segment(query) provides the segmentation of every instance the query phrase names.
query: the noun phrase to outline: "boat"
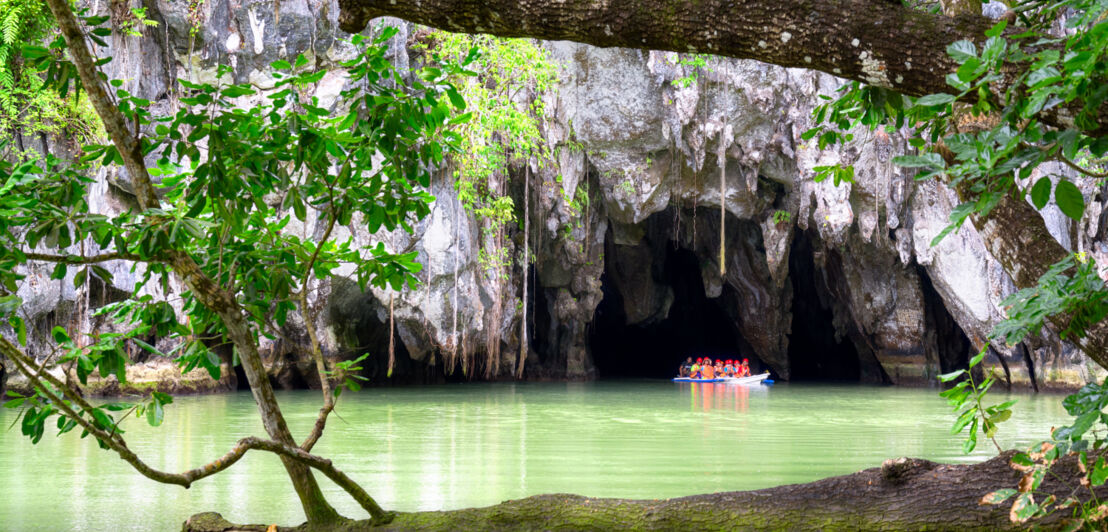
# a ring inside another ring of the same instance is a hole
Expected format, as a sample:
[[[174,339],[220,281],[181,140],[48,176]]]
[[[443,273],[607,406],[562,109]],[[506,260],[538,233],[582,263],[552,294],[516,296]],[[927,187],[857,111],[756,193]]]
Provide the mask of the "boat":
[[[766,371],[765,373],[743,377],[735,378],[737,377],[725,377],[719,380],[725,383],[730,384],[746,385],[766,382],[770,374]],[[768,383],[772,383],[772,381],[768,381]]]
[[[757,384],[767,380],[769,376],[768,372],[761,374],[738,378],[734,377],[726,377],[707,379],[700,379],[685,377],[672,378],[673,382],[702,383],[720,383],[744,385]]]

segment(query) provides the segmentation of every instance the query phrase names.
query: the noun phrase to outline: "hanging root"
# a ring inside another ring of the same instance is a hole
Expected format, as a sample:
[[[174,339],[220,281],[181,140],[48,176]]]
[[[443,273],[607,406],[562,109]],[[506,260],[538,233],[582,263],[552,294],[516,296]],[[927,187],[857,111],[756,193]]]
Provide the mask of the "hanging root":
[[[394,296],[390,293],[389,312],[389,353],[387,376],[391,378],[394,369],[395,361],[395,338],[394,315]]]

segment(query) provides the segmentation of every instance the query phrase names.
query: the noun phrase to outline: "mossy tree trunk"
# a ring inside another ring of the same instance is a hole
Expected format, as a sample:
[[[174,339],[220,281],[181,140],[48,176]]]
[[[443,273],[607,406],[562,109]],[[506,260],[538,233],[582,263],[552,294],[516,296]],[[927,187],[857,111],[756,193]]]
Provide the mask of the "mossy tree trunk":
[[[1012,450],[988,461],[970,465],[946,465],[918,459],[889,460],[881,467],[813,482],[752,491],[719,493],[661,500],[598,499],[562,494],[536,496],[488,507],[449,511],[399,514],[387,530],[735,530],[744,529],[779,530],[1015,530],[1027,528],[1031,523],[1020,524],[1009,521],[1009,504],[981,505],[980,500],[986,493],[1017,486],[1022,474],[1009,466]],[[1041,495],[1070,496],[1078,479],[1074,457],[1067,457],[1052,469],[1056,477],[1047,477],[1040,489]],[[184,532],[209,532],[213,530],[254,530],[248,526],[235,528],[215,514],[200,514],[185,524]],[[1067,515],[1063,510],[1037,523],[1047,530],[1059,528]],[[351,525],[347,530],[377,530],[368,521]],[[1102,500],[1108,492],[1102,487],[1096,493]],[[1077,494],[1088,497],[1088,488],[1082,488]]]

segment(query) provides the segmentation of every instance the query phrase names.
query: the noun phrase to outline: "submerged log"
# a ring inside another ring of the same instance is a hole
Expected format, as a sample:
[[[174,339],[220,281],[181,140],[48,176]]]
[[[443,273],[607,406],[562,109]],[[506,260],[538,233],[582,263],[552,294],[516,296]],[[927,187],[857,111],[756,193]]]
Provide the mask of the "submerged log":
[[[540,495],[487,507],[447,511],[401,513],[386,527],[374,527],[367,521],[350,521],[338,530],[602,530],[606,529],[695,530],[748,529],[797,530],[1013,530],[1027,528],[1009,521],[1010,504],[980,505],[983,495],[1004,488],[1016,488],[1022,473],[1011,468],[1008,462],[1015,451],[1008,451],[983,463],[964,465],[947,465],[920,459],[904,458],[886,461],[883,466],[803,484],[788,485],[753,491],[727,492],[657,500],[639,500],[594,498],[565,494]],[[1076,460],[1071,456],[1059,462],[1040,488],[1041,498],[1051,493],[1061,499],[1074,494],[1077,478]],[[265,525],[233,525],[216,514],[198,514],[185,523],[184,532],[227,532],[239,530],[267,530]],[[1036,523],[1046,530],[1060,528],[1070,512],[1065,509]],[[1103,498],[1108,490],[1098,489],[1097,496]],[[1076,494],[1088,497],[1087,487]],[[308,530],[303,527],[278,530]]]

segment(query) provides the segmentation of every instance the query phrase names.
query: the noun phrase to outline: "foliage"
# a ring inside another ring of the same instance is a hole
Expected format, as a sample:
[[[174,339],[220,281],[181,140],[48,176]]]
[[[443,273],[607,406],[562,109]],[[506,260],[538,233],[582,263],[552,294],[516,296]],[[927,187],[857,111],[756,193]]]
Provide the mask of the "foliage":
[[[820,147],[851,141],[853,128],[902,128],[919,152],[894,158],[900,166],[919,170],[917,179],[940,177],[958,192],[963,202],[951,211],[950,224],[931,241],[934,246],[972,216],[986,216],[1007,195],[1042,209],[1052,200],[1066,216],[1079,221],[1087,210],[1081,180],[1104,180],[1100,164],[1108,153],[1108,137],[1099,130],[1098,115],[1108,98],[1108,4],[1100,0],[1027,0],[1008,3],[1022,28],[1009,31],[1006,19],[988,31],[984,42],[956,41],[946,51],[960,66],[945,78],[952,91],[912,99],[882,88],[853,83],[842,86],[838,97],[818,106],[814,113],[815,126],[803,134],[805,140],[816,138]],[[1091,428],[1108,420],[1102,409],[1108,404],[1106,384],[1090,384],[1064,401],[1068,412],[1078,418],[1073,425],[1055,430],[1052,439],[1014,457],[1011,464],[1025,474],[1017,489],[1005,489],[984,496],[982,503],[998,504],[1013,498],[1010,520],[1020,523],[1074,506],[1075,527],[1103,528],[1108,511],[1090,490],[1108,479],[1108,467],[1102,454],[1093,459],[1087,449],[1102,449],[1105,433]],[[1065,315],[1066,325],[1058,332],[1063,339],[1083,338],[1090,326],[1108,317],[1108,292],[1092,260],[1079,253],[1052,265],[1035,286],[1018,291],[1003,301],[1008,317],[990,334],[990,342],[1017,344],[1030,334],[1038,334],[1047,318]],[[944,383],[962,376],[966,379],[942,393],[960,411],[952,432],[970,431],[964,446],[967,452],[975,446],[978,428],[991,438],[998,422],[1008,418],[1010,402],[985,409],[981,400],[993,381],[991,375],[978,385],[972,371],[987,351],[989,343],[970,362],[970,368],[942,376]],[[1082,474],[1077,489],[1090,489],[1085,504],[1073,496],[1058,502],[1052,495],[1037,502],[1033,495],[1056,461],[1067,454],[1077,453]],[[1056,175],[1031,176],[1048,160],[1063,164],[1078,178]],[[825,167],[817,170],[817,179],[846,172],[849,167]],[[1052,119],[1060,113],[1072,116],[1067,122]],[[1057,34],[1053,29],[1060,20],[1065,30]]]
[[[306,57],[272,63],[275,91],[261,95],[249,84],[217,85],[183,81],[182,108],[167,117],[149,113],[150,102],[131,95],[113,80],[119,108],[130,122],[153,126],[154,134],[142,139],[143,151],[158,160],[150,174],[160,178],[161,206],[141,212],[133,210],[113,215],[92,210],[88,200],[89,174],[97,165],[116,166],[123,160],[114,145],[88,145],[78,161],[63,161],[49,155],[38,161],[0,162],[0,316],[11,325],[19,345],[28,342],[17,293],[28,260],[55,262],[53,277],[83,285],[93,276],[110,284],[113,276],[101,263],[118,259],[132,263],[141,276],[130,298],[101,309],[124,333],[52,330],[59,355],[46,359],[45,365],[71,364],[82,384],[94,372],[126,383],[127,345],[175,358],[183,371],[202,368],[218,379],[221,361],[208,346],[231,341],[228,327],[216,310],[202,304],[196,284],[182,294],[180,313],[166,301],[152,297],[144,288],[168,287],[175,257],[187,254],[214,288],[232,294],[236,305],[244,310],[252,338],[276,333],[298,308],[296,295],[343,267],[364,288],[369,285],[397,290],[417,284],[415,253],[393,253],[379,243],[360,246],[349,240],[305,238],[304,224],[357,227],[362,234],[405,228],[428,213],[430,173],[461,146],[461,138],[451,130],[469,117],[455,114],[465,106],[448,80],[464,74],[463,66],[452,63],[414,71],[410,82],[386,60],[384,42],[396,32],[391,28],[375,40],[353,36],[356,57],[342,65],[353,87],[342,94],[337,114],[300,95],[327,73],[310,68]],[[48,420],[57,414],[59,433],[70,431],[82,421],[113,435],[123,434],[119,422],[133,412],[159,425],[172,398],[155,392],[139,405],[117,403],[94,407],[50,399],[71,393],[45,384],[29,397],[17,397],[5,406],[22,409],[23,433],[37,443]],[[355,389],[362,358],[337,365],[349,389]],[[149,338],[177,339],[178,347],[170,353],[159,353]],[[259,97],[263,104],[239,108],[239,98]]]
[[[469,112],[474,118],[458,130],[462,138],[461,153],[452,159],[456,187],[459,199],[467,209],[486,222],[484,229],[489,237],[495,240],[506,225],[515,221],[515,204],[508,194],[504,181],[511,167],[518,167],[533,161],[541,168],[549,163],[551,155],[542,134],[541,125],[546,111],[543,96],[557,79],[556,68],[546,52],[533,41],[524,39],[511,39],[437,31],[428,36],[427,50],[437,62],[445,59],[464,60],[475,76],[460,82],[458,98],[470,103]],[[480,260],[491,276],[500,277],[511,256],[502,246],[494,245],[480,251]]]
[[[998,22],[987,34],[988,39],[980,46],[965,40],[952,43],[946,51],[961,67],[946,77],[953,94],[940,93],[912,99],[879,87],[864,86],[854,81],[841,87],[839,98],[819,106],[813,115],[816,126],[803,134],[806,140],[818,137],[820,147],[851,140],[850,128],[907,127],[916,132],[908,141],[922,152],[918,155],[903,155],[893,160],[901,166],[921,169],[918,180],[942,174],[952,187],[964,189],[972,197],[952,212],[950,227],[936,238],[936,242],[963,223],[972,214],[987,215],[1006,193],[1023,198],[1029,192],[1036,207],[1043,208],[1051,193],[1066,216],[1079,220],[1086,207],[1078,186],[1060,175],[1055,186],[1049,176],[1040,177],[1032,187],[1022,185],[1043,162],[1059,161],[1085,177],[1092,173],[1073,162],[1080,157],[1099,159],[1108,153],[1108,137],[1097,136],[1096,112],[1108,96],[1108,20],[1103,20],[1104,3],[1093,0],[1076,0],[1069,3],[1075,14],[1065,21],[1070,35],[1065,38],[1038,31],[1006,32],[1007,21]],[[1070,128],[1049,127],[1044,118],[1063,104],[1080,108]],[[1010,72],[1019,73],[1004,86]]]
[[[142,37],[142,27],[155,27],[159,24],[155,21],[148,19],[146,14],[147,8],[130,8],[126,17],[120,22],[119,29],[124,35],[132,37]]]
[[[1012,522],[1024,523],[1029,520],[1044,517],[1060,510],[1071,509],[1073,517],[1067,524],[1069,530],[1085,529],[1102,530],[1108,520],[1108,513],[1093,489],[1105,484],[1108,479],[1108,465],[1104,453],[1108,440],[1108,415],[1103,411],[1108,405],[1108,379],[1101,383],[1090,383],[1065,399],[1062,404],[1074,419],[1073,424],[1053,429],[1052,440],[1033,445],[1028,451],[1016,454],[1011,458],[1010,465],[1023,474],[1017,488],[1008,488],[987,494],[982,499],[982,504],[1001,504],[1013,498],[1009,515]],[[1065,481],[1070,480],[1060,477],[1051,470],[1066,455],[1075,457],[1079,474],[1074,483],[1070,495],[1060,500],[1050,493],[1036,501],[1036,492],[1048,474]]]
[[[790,222],[792,217],[791,212],[783,210],[776,210],[773,214],[773,220],[774,224],[786,224]]]
[[[686,88],[694,84],[699,82],[699,77],[701,70],[707,68],[707,60],[715,56],[708,54],[702,54],[698,53],[688,54],[683,54],[677,53],[671,61],[673,64],[685,67],[692,67],[692,71],[688,74],[679,78],[674,79],[671,83],[674,87],[681,88]]]
[[[54,27],[54,21],[44,3],[38,0],[0,0],[0,140],[11,139],[15,130],[27,137],[40,134],[55,137],[74,139],[77,143],[90,141],[102,136],[98,119],[85,98],[76,93],[70,98],[58,94],[44,79],[44,75],[23,52],[27,45],[48,39]],[[15,154],[21,156],[30,154]]]
[[[44,3],[34,0],[0,0],[0,110],[3,114],[14,115],[17,111],[13,92],[18,85],[22,67],[18,63],[22,44],[35,41],[44,37],[49,29],[53,27],[53,21]]]
[[[1068,316],[1069,321],[1066,327],[1058,332],[1062,339],[1074,339],[1083,337],[1089,326],[1108,317],[1108,291],[1103,280],[1098,276],[1095,262],[1089,259],[1084,253],[1072,255],[1051,267],[1039,280],[1037,286],[1017,291],[1006,298],[1001,304],[1006,308],[1007,319],[998,324],[992,333],[993,337],[1010,345],[1016,345],[1030,335],[1038,334],[1046,318],[1056,315]]]
[[[946,383],[961,377],[965,377],[952,387],[940,393],[959,415],[951,429],[952,435],[967,431],[967,435],[963,445],[963,452],[968,453],[973,451],[976,446],[979,431],[994,444],[999,452],[1000,448],[995,439],[998,424],[1010,418],[1012,413],[1011,408],[1017,401],[1012,400],[986,407],[983,402],[984,397],[995,382],[995,378],[991,374],[978,384],[974,377],[974,369],[981,363],[988,351],[988,346],[970,359],[967,369],[961,369],[939,376],[940,381]]]

